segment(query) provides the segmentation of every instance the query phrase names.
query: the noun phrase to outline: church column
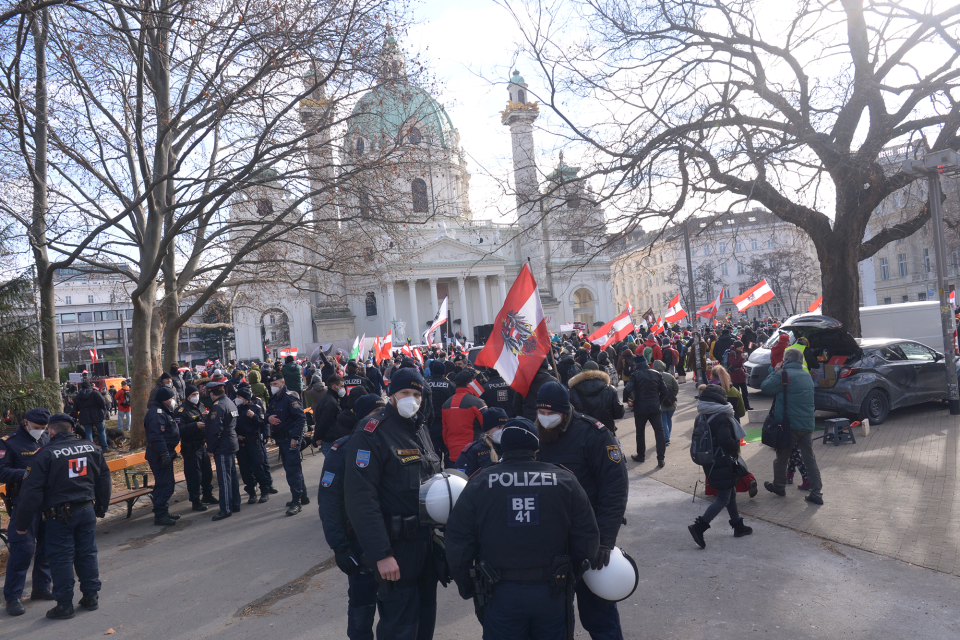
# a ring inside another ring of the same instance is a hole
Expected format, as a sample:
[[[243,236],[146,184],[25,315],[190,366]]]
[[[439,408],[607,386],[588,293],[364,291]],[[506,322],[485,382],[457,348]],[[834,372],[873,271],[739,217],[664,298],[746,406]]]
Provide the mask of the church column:
[[[437,290],[438,278],[430,278],[429,281],[430,290],[431,306],[434,319],[439,309],[439,304]]]
[[[484,325],[489,324],[486,284],[485,285],[486,278],[485,274],[477,276],[479,286],[480,300],[481,323]]]
[[[501,274],[502,275],[498,275],[498,283],[500,298],[500,303],[501,307],[505,304],[506,296],[506,289],[505,276]]]
[[[416,284],[417,280],[414,278],[407,278],[410,299],[411,311],[411,320],[412,324],[410,329],[406,334],[414,339],[414,343],[419,343],[418,337],[423,335],[419,324],[416,293]]]
[[[465,276],[457,276],[461,320],[460,331],[466,338],[468,329],[466,292],[465,285]]]
[[[392,280],[387,282],[387,298],[389,318],[387,324],[387,331],[392,330],[392,324],[396,317],[395,284]]]

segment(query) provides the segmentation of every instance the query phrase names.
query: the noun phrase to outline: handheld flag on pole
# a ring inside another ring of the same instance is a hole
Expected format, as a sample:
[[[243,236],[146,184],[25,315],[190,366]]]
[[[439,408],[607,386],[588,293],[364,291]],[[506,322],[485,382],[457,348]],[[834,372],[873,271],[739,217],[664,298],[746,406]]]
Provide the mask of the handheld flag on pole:
[[[359,346],[359,337],[357,337],[351,349],[348,359],[357,359],[359,352],[360,347]]]
[[[698,309],[696,316],[699,318],[701,317],[711,319],[715,317],[718,312],[723,296],[724,290],[722,286],[720,292],[714,301]]]
[[[736,305],[740,314],[748,308],[762,304],[774,298],[774,293],[765,279],[749,289],[741,295],[733,298],[732,300]]]
[[[374,358],[375,362],[378,366],[382,360],[381,353],[381,346],[380,337],[378,333],[375,338],[373,346]]]
[[[381,360],[390,358],[392,349],[392,330],[390,330],[383,340],[381,347],[380,354]]]
[[[484,391],[482,386],[475,380],[472,380],[467,386],[468,390],[476,396],[480,397]]]
[[[429,346],[431,343],[430,337],[434,331],[440,328],[447,321],[448,315],[447,309],[448,307],[448,296],[443,300],[431,325],[424,333],[425,343]]]
[[[602,346],[608,343],[616,342],[621,340],[634,330],[634,326],[629,311],[625,311],[613,320],[603,325],[587,337],[587,341],[591,343],[595,343]]]
[[[631,304],[629,300],[626,300],[626,309],[628,313],[632,315],[635,311]]]
[[[817,312],[822,310],[822,303],[823,297],[822,295],[808,307],[808,312],[812,313]],[[951,300],[952,302],[952,297]]]
[[[89,349],[89,353],[91,360],[92,363],[98,363],[98,355],[96,347],[91,349]]]
[[[476,365],[495,368],[511,388],[526,396],[533,379],[542,362],[546,359],[550,346],[550,339],[536,281],[528,264],[524,264],[517,279],[512,286],[495,320],[493,330],[486,344],[476,359]]]
[[[671,301],[669,307],[664,316],[664,320],[667,322],[676,322],[687,316],[687,314],[682,308],[679,293]]]

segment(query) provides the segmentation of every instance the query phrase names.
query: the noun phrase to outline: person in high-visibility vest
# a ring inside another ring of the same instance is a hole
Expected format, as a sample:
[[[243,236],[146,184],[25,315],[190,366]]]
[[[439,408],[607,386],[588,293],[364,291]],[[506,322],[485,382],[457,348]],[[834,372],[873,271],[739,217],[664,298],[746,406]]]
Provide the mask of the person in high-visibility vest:
[[[794,344],[787,347],[784,351],[791,350],[799,350],[802,356],[804,354],[805,348],[809,346],[809,342],[806,338],[800,337]],[[805,356],[801,361],[803,369],[809,374],[809,368],[805,358]]]

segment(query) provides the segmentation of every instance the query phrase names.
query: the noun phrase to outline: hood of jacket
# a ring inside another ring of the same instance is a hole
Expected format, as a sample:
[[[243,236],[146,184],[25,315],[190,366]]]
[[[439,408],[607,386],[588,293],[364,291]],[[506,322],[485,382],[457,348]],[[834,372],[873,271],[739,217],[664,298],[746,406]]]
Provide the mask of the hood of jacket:
[[[578,392],[587,395],[594,395],[599,393],[608,386],[610,382],[609,375],[602,371],[596,370],[586,370],[572,377],[569,381],[568,385],[572,390],[575,386]]]
[[[248,380],[251,384],[260,383],[260,372],[257,370],[251,370],[248,375]]]
[[[722,403],[724,404],[702,398],[698,400],[697,408],[699,413],[707,414],[724,413],[733,418],[734,414],[734,410],[732,405],[728,403]]]
[[[321,380],[316,380],[305,389],[305,391],[308,391],[320,394],[328,390],[326,386]]]

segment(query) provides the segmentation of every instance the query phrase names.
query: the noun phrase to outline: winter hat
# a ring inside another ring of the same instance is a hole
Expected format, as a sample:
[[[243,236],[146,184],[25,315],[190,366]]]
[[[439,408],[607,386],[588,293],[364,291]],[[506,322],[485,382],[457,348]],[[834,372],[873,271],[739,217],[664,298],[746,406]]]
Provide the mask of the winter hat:
[[[653,360],[652,356],[653,350],[652,352],[652,347],[645,347],[643,351],[643,355],[644,357],[647,361],[649,363]]]
[[[728,404],[728,396],[721,386],[713,384],[709,384],[707,385],[701,385],[699,388],[700,394],[699,399],[720,404]]]
[[[492,429],[505,426],[509,419],[507,413],[502,409],[495,407],[490,407],[483,412],[483,423],[482,427],[484,432],[490,431]]]
[[[45,425],[49,424],[51,416],[50,412],[45,408],[35,408],[26,412],[24,417],[26,421],[39,425]]]
[[[174,397],[176,395],[172,389],[166,387],[162,387],[156,392],[155,399],[158,403],[164,402]]]
[[[401,368],[392,374],[388,390],[388,395],[393,395],[402,390],[411,389],[422,393],[424,390],[424,380],[420,373],[414,368]]]
[[[456,374],[454,380],[457,387],[463,387],[467,386],[470,382],[474,380],[474,371],[467,369],[463,369]]]
[[[196,393],[199,391],[197,387],[191,384],[185,385],[185,389],[184,393],[188,398],[191,394]]]
[[[355,400],[353,408],[354,413],[358,418],[362,418],[377,410],[382,409],[385,405],[383,398],[378,394],[366,394]]]
[[[583,366],[584,370],[591,370],[595,371],[600,369],[596,361],[590,360]]]
[[[252,392],[250,388],[237,388],[236,395],[243,398],[247,400],[252,400]]]
[[[570,412],[571,408],[569,402],[569,393],[567,389],[557,381],[550,381],[543,384],[540,388],[537,394],[537,409],[543,409],[565,414]]]
[[[529,420],[521,417],[517,417],[506,421],[502,432],[500,445],[502,450],[505,452],[517,450],[527,450],[534,451],[539,448],[539,439],[535,425]]]
[[[445,366],[443,362],[438,360],[434,360],[430,362],[429,368],[431,376],[442,376],[445,374],[446,370]]]

